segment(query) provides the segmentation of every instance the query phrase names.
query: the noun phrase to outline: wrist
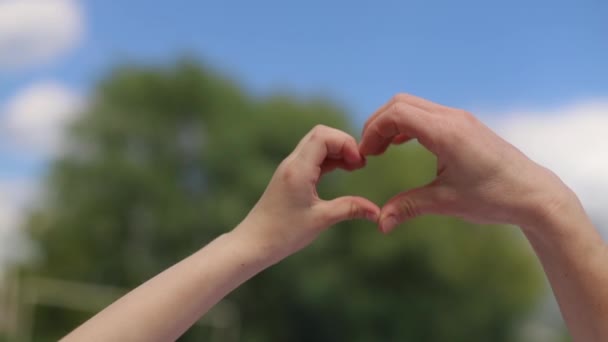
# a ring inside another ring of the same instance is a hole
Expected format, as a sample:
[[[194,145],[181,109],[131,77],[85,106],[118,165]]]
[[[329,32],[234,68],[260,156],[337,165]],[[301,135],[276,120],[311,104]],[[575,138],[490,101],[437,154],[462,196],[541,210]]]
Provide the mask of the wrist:
[[[231,231],[225,234],[236,243],[249,260],[263,268],[268,267],[278,262],[288,254],[285,247],[273,240],[267,225],[256,221],[248,217]]]
[[[577,258],[588,259],[595,255],[606,255],[607,247],[599,233],[586,213],[578,198],[573,191],[564,186],[563,192],[555,193],[539,203],[535,206],[533,219],[519,226],[537,253],[549,253],[552,257],[565,256],[573,259]]]
[[[565,193],[557,194],[553,196],[549,195],[545,199],[541,200],[534,204],[531,210],[531,220],[521,225],[525,228],[545,230],[556,225],[565,219],[574,218],[573,216],[580,217],[580,204],[574,194],[567,194],[571,191],[565,191]]]
[[[568,229],[589,220],[577,196],[571,189],[561,182],[557,176],[552,175],[557,179],[550,187],[540,188],[536,191],[536,195],[530,195],[531,203],[528,205],[526,219],[518,224],[525,232],[535,233],[544,235],[554,233],[564,229]]]
[[[537,164],[528,178],[528,183],[522,192],[519,201],[519,214],[515,215],[516,220],[515,224],[527,231],[532,230],[542,230],[554,226],[561,221],[570,217],[576,219],[582,215],[586,216],[576,194],[565,184],[561,180],[558,176],[551,171]]]

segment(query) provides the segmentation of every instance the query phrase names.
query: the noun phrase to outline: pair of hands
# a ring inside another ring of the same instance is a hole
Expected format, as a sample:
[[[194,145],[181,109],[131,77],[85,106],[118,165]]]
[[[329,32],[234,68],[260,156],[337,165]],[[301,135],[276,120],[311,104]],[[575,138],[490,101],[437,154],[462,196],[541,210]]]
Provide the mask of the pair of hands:
[[[291,155],[281,163],[262,197],[242,223],[230,233],[219,237],[196,253],[161,273],[116,302],[74,331],[64,340],[127,340],[131,341],[174,340],[229,292],[263,269],[306,246],[328,227],[343,220],[364,218],[378,223],[382,232],[388,233],[400,222],[424,214],[438,214],[458,216],[473,222],[516,224],[523,229],[542,262],[574,339],[584,341],[607,341],[608,333],[605,323],[608,319],[608,276],[605,266],[608,259],[608,249],[584,212],[576,197],[553,173],[534,163],[467,112],[442,106],[410,95],[397,95],[370,117],[365,125],[360,145],[346,133],[324,126],[316,127],[302,139]],[[347,196],[327,201],[319,199],[316,187],[322,175],[337,168],[353,170],[365,167],[365,156],[382,154],[391,144],[400,144],[414,138],[437,156],[437,176],[431,183],[399,193],[381,208],[363,197]]]
[[[569,190],[553,173],[531,161],[517,149],[497,135],[468,112],[443,106],[411,95],[399,94],[375,112],[366,122],[360,144],[351,136],[339,130],[324,126],[317,126],[302,139],[293,152],[279,166],[264,194],[245,220],[256,222],[249,226],[251,236],[261,240],[265,247],[278,251],[281,258],[291,254],[312,242],[323,230],[341,221],[359,218],[377,222],[382,233],[388,233],[403,221],[425,214],[436,214],[456,216],[477,223],[506,223],[532,229],[558,211],[572,196]],[[327,201],[319,198],[316,187],[322,175],[335,169],[354,170],[365,167],[365,156],[382,154],[392,144],[401,144],[415,138],[437,157],[437,175],[431,183],[399,193],[381,207],[362,197],[346,196]]]

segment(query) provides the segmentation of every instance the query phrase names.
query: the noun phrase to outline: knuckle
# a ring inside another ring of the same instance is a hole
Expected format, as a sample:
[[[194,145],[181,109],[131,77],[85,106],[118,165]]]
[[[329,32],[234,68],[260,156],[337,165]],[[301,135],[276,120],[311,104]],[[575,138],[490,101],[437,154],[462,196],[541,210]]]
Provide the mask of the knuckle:
[[[399,102],[394,102],[389,108],[389,114],[394,117],[397,117],[401,115],[405,112],[406,107],[403,103]]]
[[[457,145],[462,143],[467,134],[464,128],[459,119],[452,119],[446,118],[446,119],[439,121],[437,125],[436,130],[438,133],[434,138],[435,143],[443,146],[447,145],[452,146]]]
[[[451,118],[443,121],[440,128],[442,132],[441,137],[445,143],[462,145],[471,139],[471,132],[475,130],[478,122],[476,118],[470,113],[464,110],[457,109],[453,114]]]
[[[406,102],[410,100],[411,100],[412,96],[410,94],[404,93],[398,93],[394,95],[392,99],[393,102]]]
[[[377,136],[380,137],[384,137],[384,133],[380,126],[378,125],[371,127],[371,132]]]
[[[467,111],[466,110],[458,109],[457,112],[458,116],[465,122],[470,123],[475,123],[477,120],[474,115]]]
[[[329,128],[329,127],[326,126],[321,124],[318,124],[314,126],[310,133],[310,140],[318,140],[318,139],[323,137],[327,132]]]
[[[477,122],[477,120],[474,115],[467,111],[462,109],[452,109],[447,117],[451,123],[455,126],[460,130],[464,129],[468,127]]]
[[[296,183],[297,171],[295,167],[293,167],[293,162],[288,160],[286,160],[282,163],[281,163],[277,170],[277,176],[279,177],[280,181],[288,185]]]
[[[351,145],[356,147],[358,144],[357,140],[353,137],[349,135],[346,138],[346,140],[345,145],[346,143],[351,144]]]
[[[313,132],[317,132],[322,133],[327,132],[330,128],[327,126],[322,124],[318,124],[313,127]]]
[[[357,218],[362,216],[362,209],[353,202],[350,202],[349,206],[348,215],[349,218]]]
[[[398,208],[402,219],[409,219],[414,218],[420,215],[421,214],[420,210],[416,204],[411,198],[407,197],[402,197],[398,202]]]

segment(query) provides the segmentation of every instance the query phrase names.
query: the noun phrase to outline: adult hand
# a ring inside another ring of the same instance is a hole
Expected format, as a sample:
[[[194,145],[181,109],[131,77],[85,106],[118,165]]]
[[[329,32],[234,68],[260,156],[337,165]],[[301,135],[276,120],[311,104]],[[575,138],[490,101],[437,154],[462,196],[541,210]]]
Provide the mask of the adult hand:
[[[379,207],[365,198],[354,196],[346,196],[327,201],[320,199],[317,193],[316,186],[322,175],[337,168],[348,170],[359,169],[365,165],[365,159],[359,152],[356,140],[351,136],[339,130],[320,125],[314,128],[302,139],[293,152],[279,166],[265,192],[242,224],[237,230],[248,230],[247,234],[266,248],[276,253],[275,259],[280,259],[306,246],[316,238],[320,232],[341,221],[358,218],[366,219],[376,222],[380,212]]]
[[[380,229],[385,233],[390,231],[399,223],[422,214],[439,214],[456,216],[478,223],[508,223],[523,226],[531,225],[551,213],[573,197],[570,191],[553,173],[533,162],[514,147],[493,132],[468,112],[443,106],[411,95],[398,94],[369,118],[364,127],[362,140],[359,147],[362,155],[377,155],[383,153],[391,143],[399,144],[415,138],[424,146],[437,156],[437,177],[429,184],[400,193],[388,201],[381,210]]]

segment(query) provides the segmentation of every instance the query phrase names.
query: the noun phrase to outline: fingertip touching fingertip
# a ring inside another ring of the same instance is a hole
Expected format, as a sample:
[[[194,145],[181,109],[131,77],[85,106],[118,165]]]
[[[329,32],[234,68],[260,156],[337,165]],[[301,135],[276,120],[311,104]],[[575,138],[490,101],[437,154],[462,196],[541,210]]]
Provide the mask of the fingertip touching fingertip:
[[[365,157],[371,154],[368,147],[364,145],[360,145],[359,148],[359,152],[361,156]]]
[[[395,228],[398,224],[399,223],[396,217],[391,215],[389,215],[381,219],[380,224],[381,231],[385,233],[385,234],[389,232]]]
[[[368,211],[367,213],[366,211],[365,218],[368,220],[372,222],[378,222],[378,214],[374,212]]]
[[[352,164],[360,164],[362,161],[362,156],[356,147],[352,149],[348,149],[344,154],[344,158],[347,163]]]

